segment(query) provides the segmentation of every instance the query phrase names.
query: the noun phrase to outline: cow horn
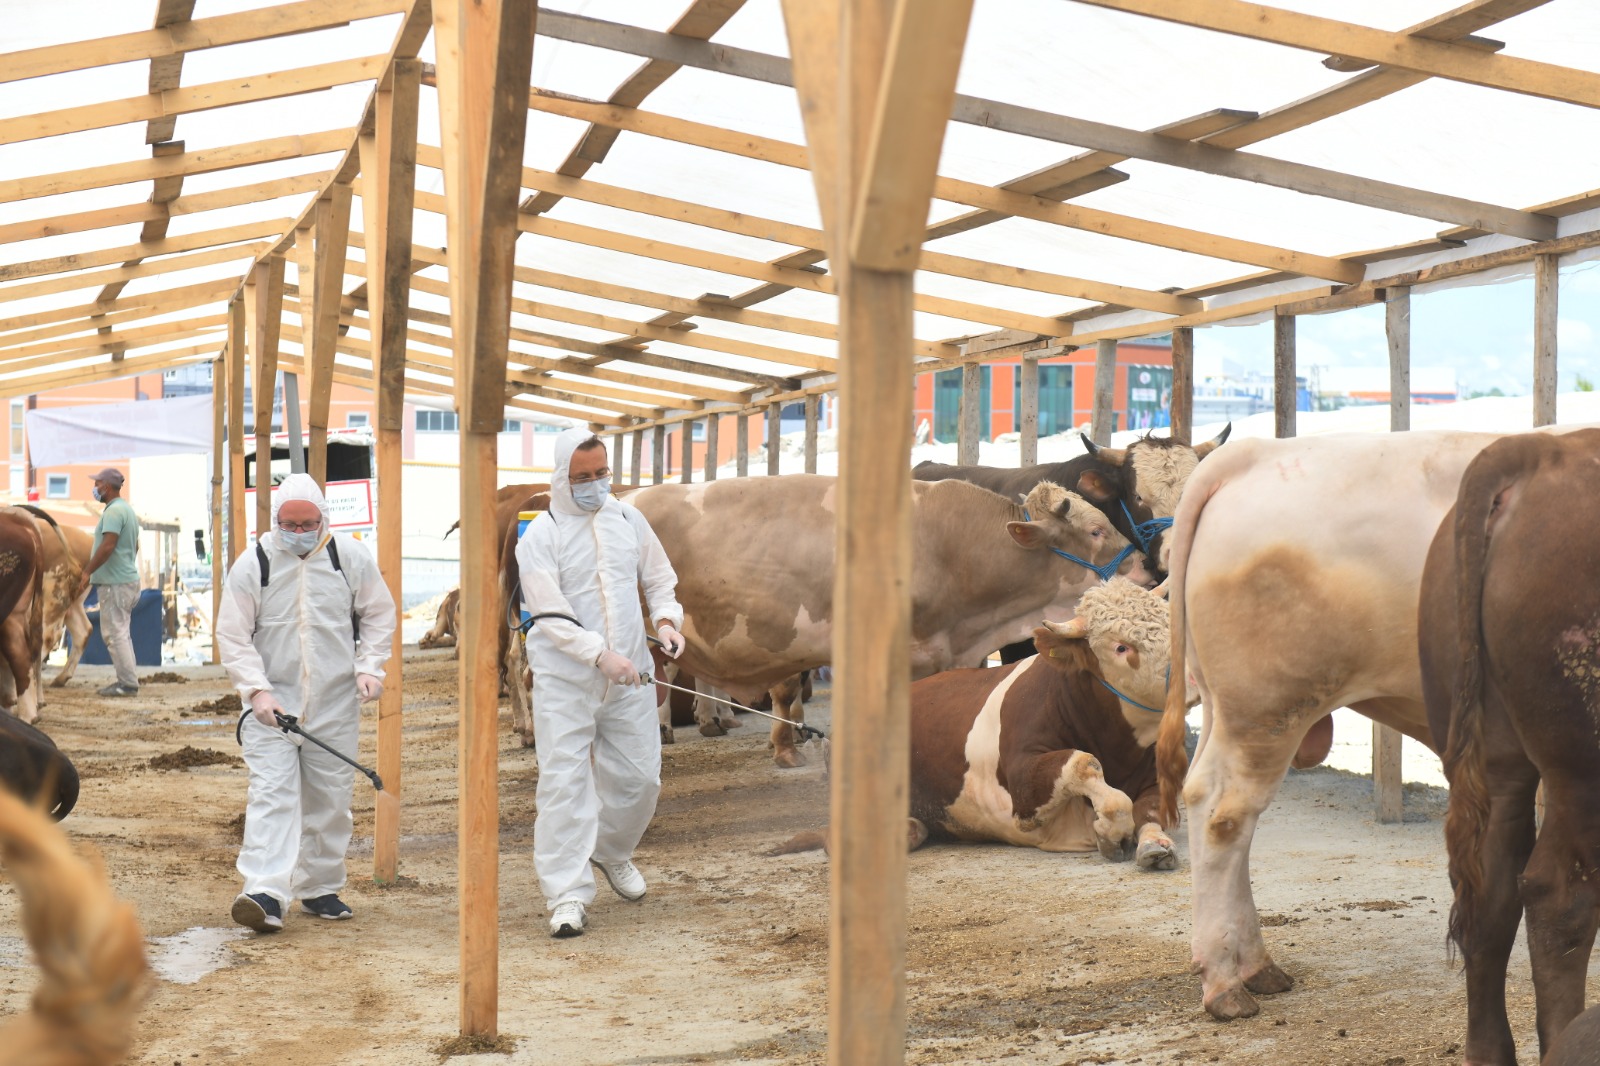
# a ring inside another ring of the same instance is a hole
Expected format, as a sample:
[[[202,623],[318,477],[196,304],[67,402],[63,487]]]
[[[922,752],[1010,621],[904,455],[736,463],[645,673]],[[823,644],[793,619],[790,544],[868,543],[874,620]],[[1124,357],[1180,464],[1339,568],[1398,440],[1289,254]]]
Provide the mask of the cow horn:
[[[1080,432],[1080,437],[1084,444],[1088,454],[1092,456],[1098,455],[1101,449],[1101,447],[1089,438],[1087,434]]]
[[[1046,620],[1042,624],[1053,633],[1066,639],[1085,639],[1088,635],[1088,624],[1082,617],[1076,617],[1066,623],[1059,623]]]
[[[1225,425],[1223,430],[1213,439],[1202,443],[1194,448],[1198,457],[1203,458],[1225,442],[1231,434],[1231,421]]]

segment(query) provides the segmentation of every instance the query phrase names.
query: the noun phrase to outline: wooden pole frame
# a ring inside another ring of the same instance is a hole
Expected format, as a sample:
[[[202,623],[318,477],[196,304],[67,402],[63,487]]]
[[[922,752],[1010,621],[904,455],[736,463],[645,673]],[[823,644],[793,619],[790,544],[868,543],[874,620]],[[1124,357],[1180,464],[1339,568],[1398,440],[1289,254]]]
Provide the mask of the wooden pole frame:
[[[652,448],[652,484],[662,484],[665,478],[667,458],[666,437],[666,426],[659,423],[653,427]]]
[[[1113,339],[1103,339],[1096,342],[1095,373],[1090,437],[1098,445],[1105,446],[1110,444],[1113,431],[1114,403],[1114,392],[1117,364],[1117,341]]]
[[[642,476],[644,433],[643,429],[635,429],[631,434],[631,458],[628,484],[638,488],[642,483]]]
[[[1194,329],[1190,327],[1180,327],[1172,330],[1172,350],[1173,382],[1170,417],[1171,425],[1171,437],[1191,443],[1194,427]]]
[[[718,436],[720,416],[711,413],[704,419],[705,425],[705,453],[703,469],[703,480],[708,482],[716,480],[719,463],[718,456]]]
[[[248,332],[246,307],[253,297],[253,285],[246,285],[243,292],[229,303],[229,342],[225,350],[228,470],[227,492],[228,508],[226,558],[230,566],[246,549],[246,479],[244,454],[245,416],[246,353]]]
[[[1534,288],[1534,352],[1532,382],[1532,403],[1533,425],[1537,427],[1556,423],[1557,412],[1559,272],[1559,255],[1546,254],[1535,257]]]
[[[743,411],[735,415],[736,439],[735,454],[736,476],[741,478],[749,475],[749,460],[750,456],[749,441],[749,415]]]
[[[1274,413],[1275,436],[1280,439],[1296,436],[1297,385],[1295,316],[1278,313],[1274,317]]]
[[[804,440],[804,471],[809,474],[817,474],[820,409],[820,397],[815,394],[808,394],[803,401],[805,431]]]
[[[1024,355],[1015,372],[1020,373],[1019,448],[1019,465],[1024,467],[1037,464],[1039,431],[1038,414],[1040,371],[1040,357]]]
[[[772,476],[781,474],[782,430],[781,425],[781,404],[773,403],[765,406],[765,414],[767,449],[767,475]]]
[[[225,384],[227,357],[225,348],[224,356],[212,363],[212,377],[213,443],[211,459],[211,553],[212,599],[211,633],[212,641],[211,663],[220,664],[220,648],[216,639],[216,626],[220,609],[225,563],[228,559],[225,537],[224,482],[228,462],[226,434],[227,397]],[[230,347],[235,340],[230,336]]]
[[[276,390],[285,262],[283,256],[273,255],[251,268],[250,295],[245,304],[249,350],[254,380],[253,392],[255,447],[256,530],[258,538],[269,530],[271,519],[272,480],[271,475],[271,422]]]
[[[961,391],[959,407],[957,463],[961,465],[973,465],[979,462],[982,410],[982,380],[986,368],[982,363],[968,362],[961,367]]]

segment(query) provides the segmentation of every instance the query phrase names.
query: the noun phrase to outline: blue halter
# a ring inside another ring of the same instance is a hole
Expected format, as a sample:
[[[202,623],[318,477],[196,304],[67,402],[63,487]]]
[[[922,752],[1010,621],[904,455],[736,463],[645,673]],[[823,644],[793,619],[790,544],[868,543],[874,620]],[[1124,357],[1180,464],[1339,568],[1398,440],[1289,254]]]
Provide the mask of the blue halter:
[[[1125,501],[1119,501],[1140,550],[1148,555],[1150,551],[1150,544],[1156,536],[1173,525],[1174,518],[1169,517],[1152,519],[1142,523],[1135,523]]]
[[[1133,699],[1120,691],[1102,678],[1098,679],[1103,686],[1123,701],[1147,712],[1158,714],[1163,714],[1164,710],[1148,706]]]
[[[1103,566],[1097,566],[1080,557],[1051,546],[1050,551],[1097,574],[1102,581],[1109,581],[1115,576],[1120,565],[1135,549],[1134,544],[1129,544],[1110,562]],[[1023,508],[1024,521],[1032,521],[1027,509]]]

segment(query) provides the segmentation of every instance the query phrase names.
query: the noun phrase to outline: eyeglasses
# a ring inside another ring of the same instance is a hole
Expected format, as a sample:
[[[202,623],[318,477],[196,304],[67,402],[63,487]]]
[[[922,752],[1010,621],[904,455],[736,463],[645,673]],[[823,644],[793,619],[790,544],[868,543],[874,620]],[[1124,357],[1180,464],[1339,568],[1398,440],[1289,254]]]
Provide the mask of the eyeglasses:
[[[569,479],[570,484],[586,484],[604,478],[611,476],[612,472],[609,467],[604,467],[592,474],[572,475]]]
[[[321,522],[321,518],[302,522],[291,522],[279,521],[279,528],[287,532],[311,532],[320,528]]]

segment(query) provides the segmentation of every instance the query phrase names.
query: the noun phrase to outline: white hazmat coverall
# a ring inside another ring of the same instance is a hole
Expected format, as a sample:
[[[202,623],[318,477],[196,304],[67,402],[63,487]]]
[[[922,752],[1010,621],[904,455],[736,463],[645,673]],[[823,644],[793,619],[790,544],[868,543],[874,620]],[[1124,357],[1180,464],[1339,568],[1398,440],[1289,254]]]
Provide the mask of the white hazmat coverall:
[[[241,744],[250,776],[244,838],[237,864],[247,894],[264,893],[278,900],[284,913],[292,899],[312,899],[339,891],[346,882],[345,853],[352,833],[351,794],[354,770],[331,754],[293,734],[262,725],[248,710],[252,694],[265,689],[311,733],[353,759],[357,757],[359,722],[358,672],[383,678],[396,622],[396,607],[369,549],[348,535],[327,532],[327,503],[312,477],[294,473],[274,493],[273,528],[259,539],[269,564],[269,582],[262,588],[260,563],[254,545],[235,561],[226,579],[216,633],[221,659],[246,708]],[[320,542],[304,559],[280,543],[278,508],[288,499],[311,500],[324,515]],[[328,549],[329,536],[335,541],[342,571],[334,569]],[[352,613],[360,620],[360,646],[353,640]]]
[[[516,547],[525,609],[534,615],[552,611],[579,619],[582,627],[554,618],[537,620],[525,644],[533,676],[533,718],[539,770],[534,849],[535,868],[550,910],[567,901],[591,904],[597,891],[589,860],[628,861],[653,816],[660,789],[660,740],[654,687],[612,685],[594,664],[606,648],[629,658],[641,674],[652,670],[638,591],[642,585],[652,620],[682,627],[682,609],[674,599],[676,575],[657,537],[638,509],[608,497],[596,512],[583,511],[574,501],[568,479],[569,464],[577,445],[594,435],[585,429],[565,430],[556,440],[548,512],[531,522]]]

